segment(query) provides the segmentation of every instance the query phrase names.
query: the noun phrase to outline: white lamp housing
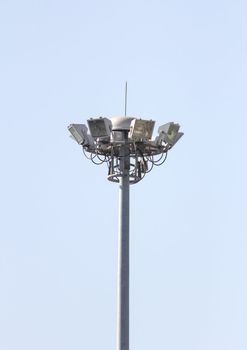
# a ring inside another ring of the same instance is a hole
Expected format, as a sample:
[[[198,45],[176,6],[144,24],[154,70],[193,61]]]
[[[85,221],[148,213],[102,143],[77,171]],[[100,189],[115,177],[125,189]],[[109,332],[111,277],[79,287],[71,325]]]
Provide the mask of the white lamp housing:
[[[86,125],[82,124],[71,124],[68,126],[68,130],[70,131],[72,137],[77,143],[81,145],[85,144],[89,144],[89,140],[88,138],[87,131],[88,129]]]
[[[135,140],[133,141],[147,140],[151,140],[155,122],[156,121],[149,120],[137,119],[133,119],[130,125],[130,129],[129,134],[130,139]]]
[[[180,125],[177,123],[170,122],[159,127],[158,131],[159,133],[159,135],[156,142],[158,143],[156,144],[162,144],[163,141],[171,146],[174,146],[177,141],[183,136],[183,133],[179,132]]]
[[[101,138],[109,138],[111,134],[112,125],[111,121],[107,118],[99,117],[101,118],[91,118],[87,121],[89,129],[91,134],[94,139]]]

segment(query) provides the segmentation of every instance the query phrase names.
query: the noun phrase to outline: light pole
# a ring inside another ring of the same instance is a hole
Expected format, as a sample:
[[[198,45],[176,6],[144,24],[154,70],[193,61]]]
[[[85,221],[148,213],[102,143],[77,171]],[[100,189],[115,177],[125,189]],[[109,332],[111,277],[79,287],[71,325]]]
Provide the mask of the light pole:
[[[166,159],[168,152],[181,137],[183,133],[179,132],[179,124],[171,122],[160,126],[158,130],[158,136],[152,141],[152,135],[155,122],[151,120],[145,120],[132,117],[121,116],[110,118],[92,118],[87,121],[90,132],[88,134],[88,128],[83,124],[70,124],[68,127],[72,137],[77,143],[81,145],[85,156],[98,165],[103,163],[107,163],[108,169],[108,180],[119,183],[119,236],[118,267],[118,300],[117,323],[117,350],[129,350],[129,186],[142,180],[146,173],[150,172],[154,166],[162,165]]]

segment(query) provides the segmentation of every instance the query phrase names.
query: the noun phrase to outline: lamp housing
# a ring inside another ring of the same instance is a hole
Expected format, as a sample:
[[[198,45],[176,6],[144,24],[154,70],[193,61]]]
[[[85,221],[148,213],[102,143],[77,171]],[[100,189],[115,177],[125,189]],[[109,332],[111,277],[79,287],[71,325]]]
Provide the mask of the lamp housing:
[[[135,140],[133,141],[150,140],[152,137],[152,135],[154,127],[155,121],[149,120],[137,119],[133,119],[130,125],[130,129],[129,134],[130,139]]]
[[[69,132],[71,133],[71,137],[80,145],[82,145],[88,143],[88,136],[87,131],[88,129],[86,125],[84,124],[70,124],[68,127]]]
[[[180,125],[178,123],[170,122],[160,126],[158,130],[159,134],[157,141],[157,143],[162,144],[160,143],[164,142],[172,146],[183,136],[183,133],[179,132]]]
[[[99,118],[91,118],[88,120],[87,121],[90,132],[93,139],[104,138],[109,138],[111,134],[112,124],[110,119],[101,117]]]

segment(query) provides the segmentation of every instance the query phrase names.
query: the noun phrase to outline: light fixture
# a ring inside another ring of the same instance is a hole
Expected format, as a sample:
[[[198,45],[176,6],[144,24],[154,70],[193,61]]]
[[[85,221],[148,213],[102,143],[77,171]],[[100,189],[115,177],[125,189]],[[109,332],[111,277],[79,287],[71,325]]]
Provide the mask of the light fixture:
[[[94,138],[92,139],[103,138],[109,138],[111,135],[112,123],[110,122],[112,121],[107,118],[99,117],[101,118],[90,118],[87,122],[90,130],[91,136]]]
[[[135,119],[133,119],[130,125],[130,130],[129,135],[130,139],[135,140],[133,141],[150,140],[152,137],[152,135],[154,127],[155,122],[151,120]]]
[[[68,130],[70,131],[72,137],[78,144],[83,145],[90,143],[88,141],[87,129],[88,130],[87,126],[84,124],[71,124],[68,126]]]
[[[180,125],[178,123],[170,122],[160,126],[158,130],[159,134],[158,138],[156,138],[156,142],[160,145],[163,142],[170,145],[171,147],[175,145],[175,144],[183,135],[183,133],[179,132]]]

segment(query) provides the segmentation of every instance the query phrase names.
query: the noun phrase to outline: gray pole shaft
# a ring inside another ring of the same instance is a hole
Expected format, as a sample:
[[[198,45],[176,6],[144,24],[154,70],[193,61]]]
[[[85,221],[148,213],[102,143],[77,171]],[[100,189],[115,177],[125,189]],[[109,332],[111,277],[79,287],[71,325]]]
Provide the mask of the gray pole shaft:
[[[123,175],[120,179],[119,188],[119,238],[118,261],[118,302],[117,325],[117,350],[129,350],[129,158],[127,144],[122,149],[120,160],[120,168]]]

